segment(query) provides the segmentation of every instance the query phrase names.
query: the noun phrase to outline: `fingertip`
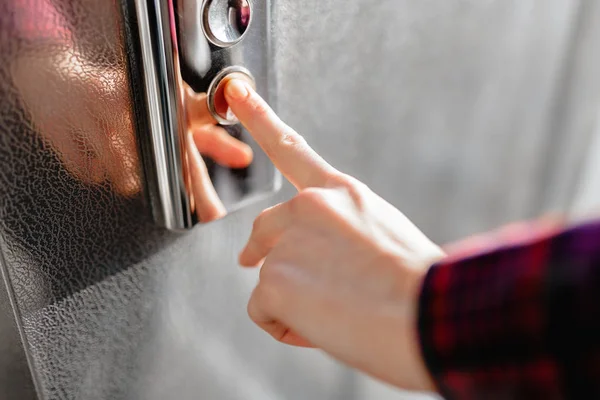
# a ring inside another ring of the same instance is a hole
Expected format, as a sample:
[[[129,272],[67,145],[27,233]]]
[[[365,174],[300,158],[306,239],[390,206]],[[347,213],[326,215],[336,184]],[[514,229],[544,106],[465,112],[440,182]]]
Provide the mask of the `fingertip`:
[[[246,168],[250,166],[253,160],[254,156],[252,149],[248,146],[249,147],[241,147],[234,153],[228,154],[228,159],[223,162],[231,168],[238,169]]]
[[[241,147],[240,147],[242,155],[243,162],[246,163],[246,166],[252,163],[254,157],[254,153],[252,149],[248,144],[244,143],[243,142]]]
[[[307,348],[316,348],[316,346],[311,343],[307,340],[292,331],[288,330],[279,340],[281,342],[288,345],[296,347]]]
[[[256,263],[252,263],[252,259],[247,248],[244,248],[241,252],[238,257],[238,263],[243,267],[249,268],[256,267]]]
[[[243,267],[246,266],[245,263],[245,249],[241,251],[238,256],[238,264]]]
[[[242,79],[234,78],[228,81],[225,90],[225,97],[229,100],[240,102],[239,101],[243,100],[248,97],[250,93],[249,90],[249,86],[247,82]]]

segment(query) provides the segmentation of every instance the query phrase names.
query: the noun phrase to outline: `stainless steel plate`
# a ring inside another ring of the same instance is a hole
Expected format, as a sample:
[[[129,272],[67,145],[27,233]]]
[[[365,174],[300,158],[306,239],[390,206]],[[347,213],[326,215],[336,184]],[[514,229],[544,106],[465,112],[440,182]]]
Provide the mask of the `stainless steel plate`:
[[[280,177],[267,157],[232,115],[220,115],[215,108],[215,96],[209,90],[219,87],[218,82],[232,72],[243,73],[264,97],[268,96],[273,74],[270,67],[271,53],[268,26],[270,2],[263,0],[209,0],[205,1],[175,0],[134,0],[130,14],[136,18],[137,32],[133,32],[130,39],[133,45],[132,64],[139,67],[130,68],[133,82],[140,87],[137,102],[145,119],[138,127],[148,190],[157,223],[174,230],[192,228],[197,222],[208,222],[218,219],[252,201],[278,189]]]

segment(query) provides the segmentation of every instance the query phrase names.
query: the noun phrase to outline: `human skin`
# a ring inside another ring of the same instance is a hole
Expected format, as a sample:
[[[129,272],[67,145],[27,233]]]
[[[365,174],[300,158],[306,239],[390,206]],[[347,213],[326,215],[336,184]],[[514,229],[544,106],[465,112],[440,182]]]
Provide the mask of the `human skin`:
[[[424,277],[429,267],[444,257],[444,252],[428,238],[399,211],[356,179],[338,171],[317,154],[298,133],[284,123],[255,91],[243,81],[234,79],[228,83],[225,93],[229,106],[282,173],[298,189],[298,194],[290,200],[265,210],[255,220],[250,238],[239,256],[240,265],[247,267],[261,266],[259,281],[248,303],[248,315],[261,328],[278,340],[289,345],[319,348],[333,357],[374,377],[404,389],[433,392],[435,388],[421,355],[417,329],[418,299]]]

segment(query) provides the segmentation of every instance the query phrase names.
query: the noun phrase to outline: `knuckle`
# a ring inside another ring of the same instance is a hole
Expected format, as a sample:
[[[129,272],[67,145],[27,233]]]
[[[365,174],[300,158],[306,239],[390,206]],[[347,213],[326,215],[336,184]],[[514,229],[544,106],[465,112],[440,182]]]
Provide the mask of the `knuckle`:
[[[279,141],[279,145],[286,147],[297,147],[306,145],[306,141],[304,137],[299,134],[289,127],[286,126],[281,129],[281,136]]]
[[[267,210],[263,210],[257,217],[253,222],[253,224],[252,229],[254,233],[261,231],[263,227],[268,216],[268,212]]]
[[[270,116],[271,110],[269,106],[266,103],[256,96],[249,96],[246,101],[248,105],[251,109],[253,114],[259,117],[265,118]]]
[[[283,283],[276,273],[262,271],[270,271],[270,268],[263,268],[261,270],[259,282],[253,294],[252,298],[256,309],[266,309],[270,310],[277,309],[279,304],[281,304],[283,297],[282,287]]]
[[[313,212],[317,211],[321,211],[329,208],[329,206],[326,189],[318,188],[308,188],[303,190],[296,196],[297,210],[302,212],[305,211]]]
[[[301,135],[296,132],[291,128],[282,122],[278,122],[276,128],[278,132],[277,139],[274,140],[267,149],[267,153],[271,155],[275,155],[292,150],[305,146],[307,142]]]
[[[301,214],[301,210],[302,208],[300,204],[302,201],[301,197],[298,194],[288,201],[287,204],[288,209],[291,216],[295,217]]]
[[[355,178],[347,174],[343,173],[338,173],[333,175],[328,179],[327,184],[330,187],[342,188],[347,189],[354,189],[361,185],[365,185]]]
[[[264,265],[261,269],[259,273],[259,281],[261,285],[268,290],[273,287],[277,287],[280,282],[276,269],[271,265]]]
[[[260,285],[265,285],[269,282],[269,278],[268,276],[269,274],[267,265],[263,264],[259,271],[259,279]]]
[[[327,185],[330,187],[344,190],[354,201],[358,201],[363,195],[366,191],[370,190],[367,185],[355,178],[349,175],[345,174],[338,174],[333,176],[328,180]]]
[[[261,290],[260,286],[257,286],[254,291],[247,305],[247,313],[250,319],[256,323],[260,321],[262,312],[260,311],[262,306],[260,302],[260,296]]]

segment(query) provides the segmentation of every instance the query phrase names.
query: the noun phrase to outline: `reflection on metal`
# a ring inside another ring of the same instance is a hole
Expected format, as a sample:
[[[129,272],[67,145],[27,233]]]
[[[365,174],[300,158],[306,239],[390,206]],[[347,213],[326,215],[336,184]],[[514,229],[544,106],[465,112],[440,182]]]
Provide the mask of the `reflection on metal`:
[[[198,222],[208,222],[219,218],[256,198],[277,190],[280,179],[274,167],[228,110],[223,94],[225,83],[234,76],[245,79],[265,95],[269,84],[269,42],[267,38],[268,0],[258,0],[252,5],[246,0],[205,1],[197,0],[135,0],[134,14],[137,19],[140,63],[142,67],[137,78],[143,87],[145,108],[147,114],[148,134],[140,134],[150,197],[157,222],[169,229],[177,230],[190,228]],[[198,28],[206,15],[208,25]],[[136,71],[132,71],[132,80],[136,80]]]
[[[255,81],[250,71],[243,67],[233,66],[224,69],[218,73],[209,86],[207,99],[208,103],[208,108],[213,118],[222,125],[234,125],[240,122],[231,112],[224,97],[224,89],[228,81],[233,78],[243,79],[253,86],[255,86]]]
[[[65,172],[83,186],[90,188],[104,187],[122,198],[135,198],[142,189],[132,107],[124,56],[117,44],[119,39],[114,24],[115,16],[100,4],[93,19],[86,13],[81,16],[63,12],[53,1],[33,0],[27,2],[17,1],[7,2],[0,16],[0,36],[5,35],[0,40],[5,46],[0,58],[1,85],[13,85],[14,93],[0,95],[0,100],[16,103],[23,108],[18,117],[28,119],[23,124],[37,136],[60,163]],[[99,25],[107,30],[102,38],[94,31]],[[1,106],[0,118],[7,118],[7,106]]]
[[[249,0],[204,0],[202,16],[202,25],[208,39],[214,44],[221,47],[227,47],[240,41],[248,29],[250,25],[252,17],[252,9]]]

